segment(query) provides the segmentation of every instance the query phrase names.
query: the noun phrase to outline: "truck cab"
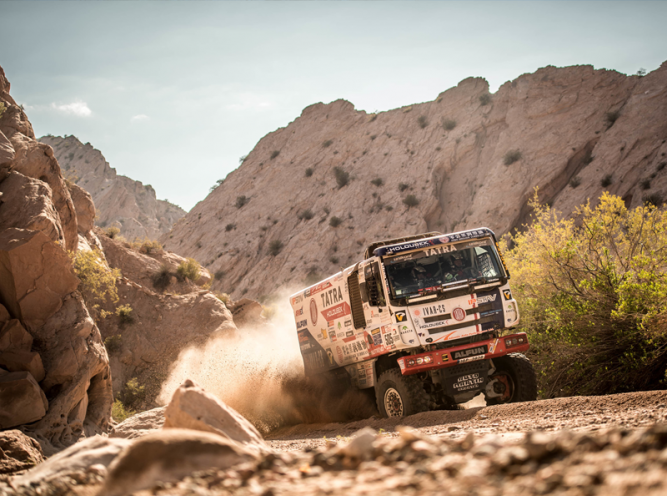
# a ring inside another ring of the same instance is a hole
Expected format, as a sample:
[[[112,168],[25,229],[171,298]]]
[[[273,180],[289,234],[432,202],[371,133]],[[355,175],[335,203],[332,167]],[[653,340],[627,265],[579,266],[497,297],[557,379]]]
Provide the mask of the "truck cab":
[[[384,416],[403,416],[434,408],[453,408],[482,392],[488,403],[534,400],[537,393],[535,374],[531,364],[521,352],[529,350],[525,333],[508,334],[519,321],[519,310],[509,285],[510,274],[503,261],[494,233],[487,227],[447,234],[431,233],[376,242],[366,249],[364,260],[291,297],[306,375],[325,374],[358,389],[374,388],[379,412]],[[304,306],[310,310],[304,315]]]

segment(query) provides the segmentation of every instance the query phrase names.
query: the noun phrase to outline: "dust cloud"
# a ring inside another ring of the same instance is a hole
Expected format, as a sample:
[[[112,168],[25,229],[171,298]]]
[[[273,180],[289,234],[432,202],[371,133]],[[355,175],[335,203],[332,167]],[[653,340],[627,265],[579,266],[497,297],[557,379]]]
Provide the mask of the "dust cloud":
[[[372,391],[356,391],[322,378],[305,377],[292,308],[289,303],[289,293],[284,292],[270,308],[272,316],[261,324],[243,326],[235,336],[211,338],[205,345],[183,349],[163,386],[157,400],[158,404],[167,404],[176,388],[187,379],[192,379],[207,391],[215,395],[249,420],[264,434],[283,426],[296,424],[356,420],[372,416],[376,411]]]

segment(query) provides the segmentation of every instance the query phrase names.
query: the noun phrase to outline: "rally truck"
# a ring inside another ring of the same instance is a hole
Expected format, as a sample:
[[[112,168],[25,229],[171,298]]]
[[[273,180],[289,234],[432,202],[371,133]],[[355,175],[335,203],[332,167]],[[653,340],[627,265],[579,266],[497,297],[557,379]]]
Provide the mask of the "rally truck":
[[[372,243],[365,251],[364,260],[290,297],[306,376],[320,376],[336,383],[363,390],[373,388],[379,412],[383,417],[400,417],[434,409],[453,409],[483,392],[487,405],[535,400],[537,395],[536,375],[531,363],[523,353],[529,349],[526,333],[513,333],[511,329],[519,323],[519,310],[508,283],[510,275],[503,259],[494,233],[486,227],[448,234],[434,232]]]

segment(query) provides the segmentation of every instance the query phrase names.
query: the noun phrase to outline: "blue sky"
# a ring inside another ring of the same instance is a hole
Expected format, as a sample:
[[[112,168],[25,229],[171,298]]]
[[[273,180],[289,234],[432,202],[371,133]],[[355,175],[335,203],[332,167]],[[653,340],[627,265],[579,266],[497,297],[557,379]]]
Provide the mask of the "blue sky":
[[[247,154],[264,135],[293,121],[308,104],[345,98],[364,111],[380,111],[429,100],[468,76],[485,76],[494,92],[504,82],[547,65],[564,66],[584,63],[633,75],[641,66],[651,72],[667,59],[667,2],[542,1],[318,2],[124,2],[4,1],[0,3],[0,63],[12,85],[12,96],[25,107],[38,136],[72,134],[100,149],[117,172],[153,185],[158,195],[188,209],[206,196],[211,185],[238,166],[240,156]]]

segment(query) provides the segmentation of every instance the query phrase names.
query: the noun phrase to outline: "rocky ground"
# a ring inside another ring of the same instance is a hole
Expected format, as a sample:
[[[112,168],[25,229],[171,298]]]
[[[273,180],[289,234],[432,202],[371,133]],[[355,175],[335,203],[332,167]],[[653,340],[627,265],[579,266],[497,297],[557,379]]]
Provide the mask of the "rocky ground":
[[[273,450],[228,468],[199,471],[177,481],[153,483],[151,488],[133,493],[138,495],[235,494],[428,494],[432,493],[496,495],[507,494],[559,494],[586,495],[631,494],[654,495],[667,493],[667,392],[656,391],[597,397],[564,398],[501,406],[474,408],[462,411],[421,413],[400,421],[376,418],[344,424],[320,424],[293,426],[274,432],[267,441]],[[14,488],[0,484],[0,494],[43,495],[78,494],[114,494],[104,467],[96,465],[87,470],[72,473],[49,482]],[[110,466],[112,476],[118,469]]]

